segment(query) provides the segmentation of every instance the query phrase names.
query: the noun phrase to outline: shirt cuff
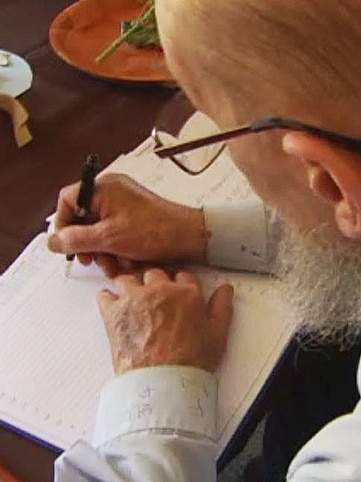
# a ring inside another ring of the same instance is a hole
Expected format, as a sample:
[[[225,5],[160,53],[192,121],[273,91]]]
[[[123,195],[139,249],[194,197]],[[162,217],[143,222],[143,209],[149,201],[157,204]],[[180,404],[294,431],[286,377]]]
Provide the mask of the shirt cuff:
[[[93,441],[93,445],[97,447],[119,436],[135,432],[147,430],[159,430],[184,431],[215,440],[216,430],[217,381],[211,373],[197,368],[176,366],[158,366],[133,370],[117,377],[106,384],[101,393],[96,420]]]
[[[239,203],[218,205],[208,204],[203,206],[206,228],[208,236],[207,243],[207,260],[211,265],[243,270],[264,272],[268,270],[267,255],[267,223],[265,209],[263,202],[258,196],[253,196]]]

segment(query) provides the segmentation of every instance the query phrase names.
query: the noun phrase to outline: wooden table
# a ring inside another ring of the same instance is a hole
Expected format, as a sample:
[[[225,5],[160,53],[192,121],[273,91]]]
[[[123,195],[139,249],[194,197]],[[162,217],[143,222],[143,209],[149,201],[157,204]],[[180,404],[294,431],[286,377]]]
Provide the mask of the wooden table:
[[[20,98],[32,117],[29,126],[35,140],[21,149],[17,149],[8,115],[0,111],[0,160],[1,164],[0,187],[1,198],[0,209],[0,271],[4,270],[19,254],[27,243],[39,232],[45,229],[45,217],[54,210],[58,192],[62,186],[78,179],[84,154],[96,151],[106,165],[122,152],[127,152],[148,136],[158,112],[175,92],[160,86],[149,87],[109,83],[95,79],[68,66],[53,53],[48,41],[48,31],[52,17],[74,1],[68,0],[0,0],[1,23],[0,34],[0,47],[25,57],[33,69],[34,81],[31,89]],[[1,427],[0,432],[0,465],[5,466],[25,482],[47,482],[52,480],[54,454],[51,450],[42,448],[19,435]]]

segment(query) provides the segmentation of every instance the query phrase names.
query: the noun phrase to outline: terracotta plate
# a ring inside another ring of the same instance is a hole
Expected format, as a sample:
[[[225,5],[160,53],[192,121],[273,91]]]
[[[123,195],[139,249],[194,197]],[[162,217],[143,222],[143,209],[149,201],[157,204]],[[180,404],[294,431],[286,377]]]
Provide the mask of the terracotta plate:
[[[165,82],[170,83],[174,82],[166,66],[163,53],[156,49],[135,49],[126,44],[122,45],[114,54],[101,63],[96,63],[95,58],[120,34],[121,21],[135,19],[141,11],[137,0],[79,0],[59,14],[52,23],[50,30],[50,42],[55,52],[69,64],[93,75],[115,81],[121,81],[154,83]]]

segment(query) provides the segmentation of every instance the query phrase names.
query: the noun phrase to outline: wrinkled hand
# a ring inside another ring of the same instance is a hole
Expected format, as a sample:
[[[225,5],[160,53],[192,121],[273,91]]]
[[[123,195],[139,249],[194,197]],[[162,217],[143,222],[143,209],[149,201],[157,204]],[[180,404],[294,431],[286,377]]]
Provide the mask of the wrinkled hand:
[[[113,363],[116,374],[121,374],[129,370],[143,367],[161,365],[184,365],[197,367],[210,371],[215,370],[226,348],[228,328],[231,320],[233,289],[230,285],[222,285],[214,292],[207,305],[201,293],[201,287],[197,277],[190,272],[180,271],[175,276],[174,281],[161,269],[154,268],[145,272],[142,280],[133,275],[122,275],[115,278],[118,294],[105,290],[99,296],[100,309],[104,319],[111,347]]]
[[[110,276],[118,275],[117,262],[123,259],[135,261],[160,261],[165,262],[173,260],[203,261],[205,254],[205,232],[203,214],[201,210],[169,202],[145,189],[127,176],[118,174],[109,174],[100,178],[97,182],[90,213],[86,220],[86,225],[76,226],[72,224],[74,209],[79,189],[79,183],[63,188],[59,196],[56,217],[56,233],[49,238],[49,248],[53,251],[65,254],[80,253],[80,261],[87,265],[94,258]]]

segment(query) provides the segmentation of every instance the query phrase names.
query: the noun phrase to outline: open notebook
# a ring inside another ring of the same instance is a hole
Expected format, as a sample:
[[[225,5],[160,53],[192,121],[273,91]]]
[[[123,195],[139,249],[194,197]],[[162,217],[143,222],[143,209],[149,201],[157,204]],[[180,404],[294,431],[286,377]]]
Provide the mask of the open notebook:
[[[102,320],[97,308],[96,295],[102,287],[112,287],[112,283],[104,278],[97,268],[85,268],[75,263],[71,278],[64,277],[64,256],[50,254],[46,247],[46,233],[36,238],[0,279],[0,421],[63,450],[80,438],[91,440],[93,425],[99,392],[104,383],[113,376],[109,346]],[[227,353],[217,374],[219,381],[218,420],[218,455],[222,454],[238,425],[249,409],[286,347],[291,336],[291,326],[287,310],[280,301],[276,283],[266,276],[201,268],[198,269],[207,293],[224,281],[231,282],[235,288],[235,312],[229,338]],[[169,162],[161,161],[151,153],[153,142],[149,139],[128,156],[120,156],[107,170],[126,172],[169,199],[200,206],[205,199],[221,200],[228,202],[254,195],[245,179],[233,166],[226,156],[200,177],[191,178],[181,172]]]

